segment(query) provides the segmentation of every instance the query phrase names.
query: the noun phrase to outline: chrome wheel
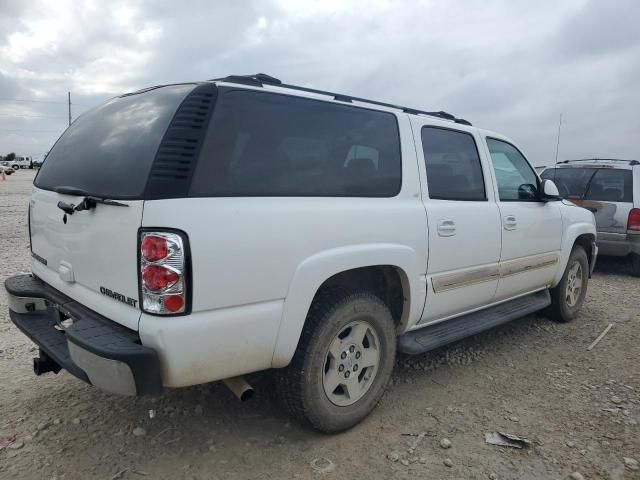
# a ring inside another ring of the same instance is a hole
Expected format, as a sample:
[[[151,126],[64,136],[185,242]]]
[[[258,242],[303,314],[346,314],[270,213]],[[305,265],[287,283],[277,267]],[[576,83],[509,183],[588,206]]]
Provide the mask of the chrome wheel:
[[[347,406],[354,403],[364,396],[371,386],[376,376],[380,359],[379,343],[378,335],[370,324],[362,319],[348,324],[334,337],[326,353],[323,374],[323,385],[324,391],[330,401],[337,406]]]
[[[578,303],[583,287],[583,270],[580,262],[576,261],[570,268],[568,271],[567,277],[565,297],[567,305],[572,308]]]

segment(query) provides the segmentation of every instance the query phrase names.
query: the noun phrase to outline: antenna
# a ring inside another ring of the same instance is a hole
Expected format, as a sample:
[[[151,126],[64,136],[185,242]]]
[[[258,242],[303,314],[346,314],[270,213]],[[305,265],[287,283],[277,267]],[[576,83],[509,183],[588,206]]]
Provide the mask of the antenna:
[[[560,138],[561,133],[562,117],[562,113],[560,113],[559,120],[558,131],[556,148],[555,155],[555,160],[554,167],[557,166],[558,161],[558,157]]]
[[[553,178],[554,184],[556,181],[557,168],[558,160],[559,147],[561,131],[562,119],[562,113],[560,113],[559,120],[557,139],[555,155],[554,167],[553,172]]]

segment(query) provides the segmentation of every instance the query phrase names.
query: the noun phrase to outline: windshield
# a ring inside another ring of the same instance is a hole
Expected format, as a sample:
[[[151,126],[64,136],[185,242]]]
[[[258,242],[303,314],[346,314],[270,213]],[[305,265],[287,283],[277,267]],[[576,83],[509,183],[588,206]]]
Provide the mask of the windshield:
[[[177,108],[188,93],[194,88],[194,84],[167,86],[112,99],[82,115],[64,132],[49,153],[34,182],[36,187],[49,190],[62,186],[69,186],[86,191],[93,195],[111,198],[129,199],[142,198],[149,172],[158,147]]]

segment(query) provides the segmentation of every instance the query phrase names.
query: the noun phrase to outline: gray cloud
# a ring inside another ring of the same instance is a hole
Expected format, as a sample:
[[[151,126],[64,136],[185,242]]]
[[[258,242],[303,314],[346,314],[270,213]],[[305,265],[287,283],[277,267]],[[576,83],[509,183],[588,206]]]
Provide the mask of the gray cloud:
[[[601,156],[640,157],[640,93],[637,87],[640,76],[640,4],[634,0],[510,2],[506,0],[451,2],[414,1],[410,2],[305,2],[290,0],[221,2],[185,1],[179,3],[141,0],[137,2],[70,3],[4,2],[0,8],[0,97],[64,102],[67,90],[72,91],[74,115],[115,94],[154,84],[206,79],[233,73],[268,72],[286,81],[427,109],[446,109],[482,127],[506,134],[519,144],[535,164],[549,164],[554,155],[558,117],[563,112],[563,131],[559,157]],[[58,103],[0,102],[0,149],[38,155],[48,149],[66,123],[66,105]]]

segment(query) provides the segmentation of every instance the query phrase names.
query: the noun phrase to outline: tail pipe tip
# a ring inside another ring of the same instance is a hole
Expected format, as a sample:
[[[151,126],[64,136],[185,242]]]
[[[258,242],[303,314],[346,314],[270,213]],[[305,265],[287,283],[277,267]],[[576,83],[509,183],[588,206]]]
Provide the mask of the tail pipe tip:
[[[239,400],[243,402],[247,401],[253,397],[254,391],[253,387],[244,379],[244,377],[239,376],[237,377],[228,378],[223,380],[224,383]]]

